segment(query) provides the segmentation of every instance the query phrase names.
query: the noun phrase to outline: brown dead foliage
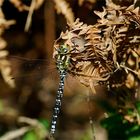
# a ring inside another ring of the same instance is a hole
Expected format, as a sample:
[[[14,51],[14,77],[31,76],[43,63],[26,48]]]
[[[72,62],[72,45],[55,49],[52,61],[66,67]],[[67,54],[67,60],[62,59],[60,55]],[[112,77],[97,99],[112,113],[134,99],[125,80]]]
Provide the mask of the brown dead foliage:
[[[139,70],[140,62],[140,57],[139,59],[140,53],[140,12],[139,7],[135,7],[135,1],[132,6],[126,7],[122,7],[113,3],[111,0],[106,0],[107,6],[105,9],[104,7],[102,12],[94,11],[100,18],[95,25],[87,25],[81,22],[77,19],[73,24],[69,24],[69,28],[66,32],[62,32],[60,36],[56,41],[54,47],[54,56],[57,55],[57,49],[60,45],[64,44],[69,47],[69,51],[68,55],[70,55],[70,66],[68,72],[79,79],[81,83],[91,88],[95,93],[94,86],[100,84],[105,84],[111,87],[126,86],[129,88],[134,88],[138,86],[138,82],[140,78],[140,68]]]

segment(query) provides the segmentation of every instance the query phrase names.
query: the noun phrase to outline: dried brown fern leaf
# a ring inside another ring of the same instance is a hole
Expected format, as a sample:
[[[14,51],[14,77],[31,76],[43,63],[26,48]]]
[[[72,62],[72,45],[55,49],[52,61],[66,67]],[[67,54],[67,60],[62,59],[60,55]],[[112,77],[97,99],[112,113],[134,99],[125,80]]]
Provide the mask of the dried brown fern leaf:
[[[60,14],[60,13],[64,15],[66,19],[67,22],[71,24],[72,23],[74,22],[74,14],[71,8],[68,3],[64,0],[54,0],[55,6],[56,9],[58,14]]]
[[[81,7],[84,3],[85,2],[90,2],[88,3],[93,4],[97,1],[95,0],[78,0],[79,7],[80,5]]]
[[[56,42],[55,47],[56,51],[59,47],[59,44],[64,44],[70,46],[71,59],[71,63],[69,69],[69,73],[76,76],[78,79],[79,77],[80,82],[87,86],[91,86],[92,88],[90,89],[93,89],[93,85],[98,84],[95,82],[99,81],[103,81],[107,80],[108,76],[107,71],[111,73],[111,68],[108,66],[107,70],[100,63],[100,61],[105,61],[104,59],[106,59],[104,56],[102,59],[102,52],[101,48],[103,41],[102,43],[101,37],[97,34],[100,33],[100,30],[99,30],[93,26],[87,26],[87,25],[82,23],[77,19],[75,23],[70,26],[70,30],[65,32],[66,33],[62,33],[60,37]],[[58,52],[54,52],[54,57],[57,53]],[[97,44],[100,46],[96,47],[94,47],[98,45]],[[94,45],[93,47],[93,43],[94,41]],[[108,64],[110,63],[112,62],[108,62]],[[106,66],[105,62],[103,62],[105,64]]]
[[[30,8],[26,5],[20,0],[8,0],[20,11],[28,11],[29,9]]]
[[[23,29],[27,32],[29,29],[31,25],[32,20],[32,16],[35,9],[37,9],[41,6],[44,1],[45,0],[32,0],[31,3],[31,5],[30,5],[28,14],[25,26],[25,29]]]
[[[29,6],[24,4],[22,0],[10,0],[11,3],[20,11],[28,11],[29,10]],[[35,9],[41,8],[39,7],[43,4],[44,0],[34,0],[35,2]]]
[[[18,0],[10,0],[10,1],[20,12],[25,11],[29,11],[26,22],[25,27],[25,31],[28,31],[31,24],[32,18],[33,13],[35,9],[37,9],[41,6],[44,1],[45,0],[31,0],[31,4],[32,5],[28,6],[27,5],[22,2],[24,1]]]
[[[79,7],[80,6],[82,6],[85,0],[78,0]]]
[[[139,74],[140,68],[140,61],[139,57],[140,47],[140,15],[139,8],[135,8],[134,4],[129,7],[120,7],[119,5],[115,5],[112,1],[108,0],[107,3],[107,7],[103,8],[103,12],[95,12],[100,18],[95,25],[89,25],[84,24],[77,19],[73,24],[69,25],[69,29],[64,33],[61,34],[59,39],[55,41],[54,58],[57,54],[57,51],[61,44],[68,46],[70,58],[70,62],[68,72],[79,79],[81,83],[87,86],[90,86],[95,93],[94,86],[98,84],[105,84],[110,86],[108,87],[113,87],[126,86],[129,88],[135,88],[138,84],[140,76]],[[134,82],[132,85],[128,84],[132,78]],[[133,75],[133,77],[129,75]]]
[[[2,6],[4,1],[5,0],[0,0],[0,6]]]
[[[6,29],[10,27],[8,26],[15,24],[15,21],[13,20],[6,20],[3,13],[1,9],[0,10],[0,69],[2,76],[4,80],[9,86],[14,87],[15,85],[14,80],[11,80],[11,65],[9,61],[7,60],[8,52],[9,51],[5,50],[7,44],[6,42],[2,37],[2,35],[5,30]]]

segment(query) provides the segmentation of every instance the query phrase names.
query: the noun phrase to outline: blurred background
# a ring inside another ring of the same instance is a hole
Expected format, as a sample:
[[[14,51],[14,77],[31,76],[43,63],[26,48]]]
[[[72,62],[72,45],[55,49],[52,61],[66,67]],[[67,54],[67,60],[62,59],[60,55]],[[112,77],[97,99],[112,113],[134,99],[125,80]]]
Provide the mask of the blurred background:
[[[2,31],[1,38],[6,44],[4,49],[7,53],[4,58],[8,59],[8,64],[11,70],[11,77],[5,82],[2,73],[0,80],[0,140],[43,140],[48,139],[49,127],[51,121],[55,99],[59,82],[59,76],[55,67],[54,61],[52,57],[54,40],[58,38],[61,32],[67,30],[67,25],[66,18],[73,22],[76,18],[80,18],[80,21],[88,24],[95,24],[98,18],[93,11],[97,10],[101,11],[103,6],[105,6],[105,0],[65,0],[72,11],[71,13],[61,12],[61,8],[59,9],[56,0],[36,0],[36,6],[32,12],[31,6],[33,1],[27,0],[19,1],[21,0],[5,0],[0,2],[3,15],[1,17],[8,21],[13,19],[15,23]],[[95,135],[96,140],[107,140],[107,134],[105,129],[100,126],[100,120],[106,116],[105,112],[97,102],[103,100],[113,104],[112,95],[105,94],[106,92],[103,87],[97,87],[97,95],[95,95],[88,93],[88,89],[80,84],[74,77],[68,75],[65,84],[64,94],[61,112],[58,119],[58,123],[56,133],[56,139],[61,140],[93,140]],[[114,0],[114,2],[127,6],[132,4],[134,0]],[[64,0],[58,0],[59,4],[64,2]],[[15,86],[10,87],[9,85],[15,83]],[[10,135],[6,134],[10,131]],[[6,72],[6,69],[2,70]],[[12,80],[14,82],[8,82]]]

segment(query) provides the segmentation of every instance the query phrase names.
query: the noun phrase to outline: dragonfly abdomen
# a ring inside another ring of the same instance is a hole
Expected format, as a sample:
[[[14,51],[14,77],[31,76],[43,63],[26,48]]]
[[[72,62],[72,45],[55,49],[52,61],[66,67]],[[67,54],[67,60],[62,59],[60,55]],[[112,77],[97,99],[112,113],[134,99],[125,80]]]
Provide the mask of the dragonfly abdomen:
[[[61,73],[60,71],[60,78],[59,87],[57,93],[56,100],[54,108],[53,117],[52,115],[51,129],[51,134],[54,134],[56,129],[56,125],[58,116],[60,112],[61,107],[61,103],[63,95],[64,87],[64,82],[66,74],[66,71],[62,71]]]

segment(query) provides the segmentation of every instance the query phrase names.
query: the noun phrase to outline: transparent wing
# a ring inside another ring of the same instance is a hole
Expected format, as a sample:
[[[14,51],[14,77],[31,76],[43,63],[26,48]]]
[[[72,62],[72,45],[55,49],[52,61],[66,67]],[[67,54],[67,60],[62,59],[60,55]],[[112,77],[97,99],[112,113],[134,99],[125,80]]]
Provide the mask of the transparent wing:
[[[45,76],[46,77],[48,76],[52,78],[57,78],[58,75],[56,67],[54,62],[51,62],[51,63],[44,59],[35,59],[25,58],[17,56],[14,56],[12,55],[8,57],[8,58],[11,63],[12,70],[12,74],[10,75],[12,75],[11,80],[13,79],[15,80],[22,81],[24,79],[28,78],[32,78],[36,80],[41,78]]]

